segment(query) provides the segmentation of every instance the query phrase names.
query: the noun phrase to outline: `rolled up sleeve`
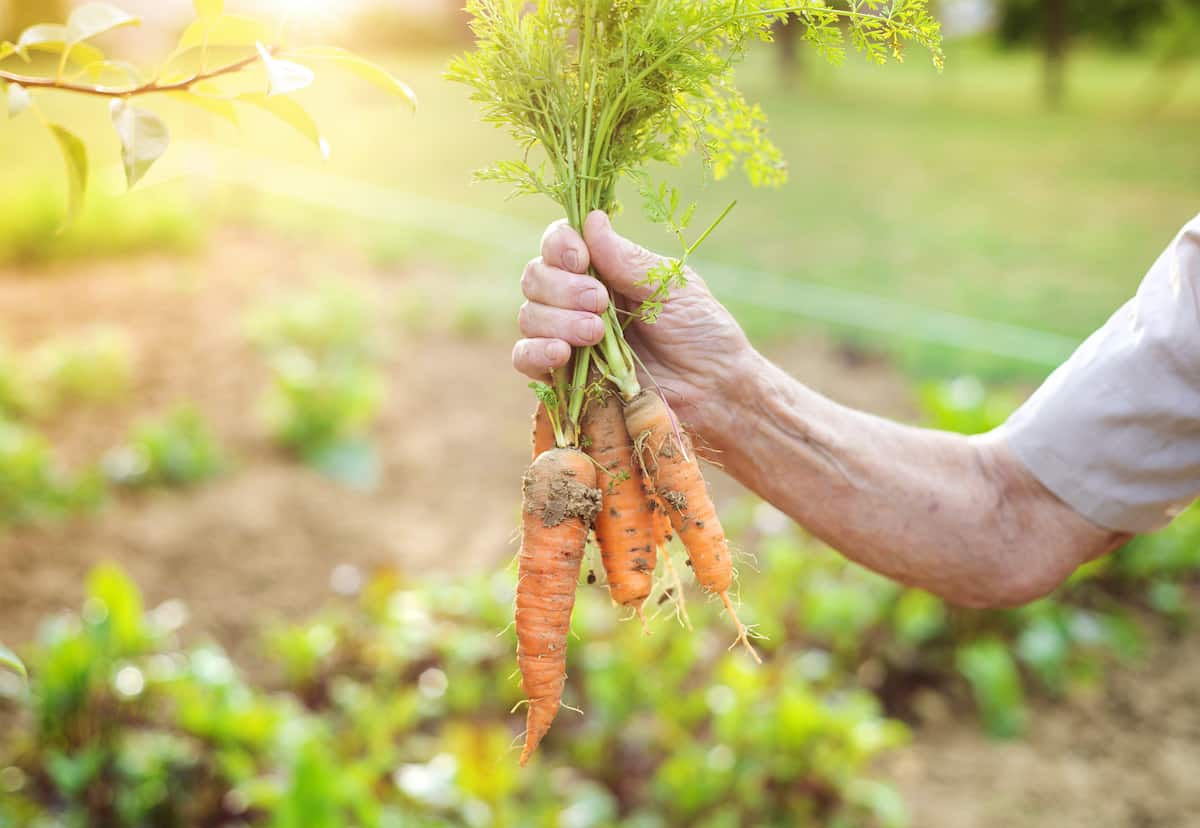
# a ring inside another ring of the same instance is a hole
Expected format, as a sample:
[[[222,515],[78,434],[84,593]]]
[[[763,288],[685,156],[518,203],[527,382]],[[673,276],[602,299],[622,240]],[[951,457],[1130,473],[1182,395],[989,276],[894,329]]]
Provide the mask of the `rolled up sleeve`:
[[[1200,495],[1200,220],[1200,215],[1184,228],[1150,270],[1135,296],[1098,331],[1018,410],[1004,427],[1005,438],[1019,459],[1047,488],[1093,523],[1115,531],[1139,533],[1160,529]]]

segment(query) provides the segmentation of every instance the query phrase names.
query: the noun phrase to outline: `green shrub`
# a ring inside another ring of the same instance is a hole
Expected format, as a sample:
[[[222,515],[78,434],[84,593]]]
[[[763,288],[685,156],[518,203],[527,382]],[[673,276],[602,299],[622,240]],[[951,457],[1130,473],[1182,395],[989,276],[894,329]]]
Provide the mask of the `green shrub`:
[[[326,281],[316,287],[262,306],[251,312],[246,325],[249,338],[265,352],[297,348],[320,359],[367,360],[379,357],[382,350],[376,315],[370,297],[351,286]]]
[[[13,419],[27,416],[34,413],[40,406],[40,390],[31,372],[28,362],[17,352],[0,345],[0,417]]]
[[[91,472],[76,476],[68,473],[59,466],[48,443],[40,434],[26,427],[0,419],[0,525],[36,522],[62,517],[96,507],[103,498],[103,485],[99,477]]]
[[[225,468],[226,462],[216,437],[203,417],[195,408],[186,405],[177,408],[159,419],[144,422],[136,426],[128,444],[113,449],[105,455],[104,470],[114,484],[134,487],[194,485],[216,476]]]
[[[71,404],[112,402],[128,394],[132,384],[133,372],[132,348],[128,338],[122,331],[112,328],[98,328],[76,334],[62,336],[44,341],[27,353],[0,347],[0,415],[16,419],[33,419],[51,416]]]
[[[126,395],[131,387],[133,372],[132,346],[126,333],[114,328],[98,328],[75,335],[59,337],[40,344],[30,355],[31,370],[41,390],[41,405],[53,411],[69,404],[88,402],[110,402]]]
[[[366,487],[373,485],[378,475],[377,460],[367,435],[382,406],[386,384],[379,362],[384,351],[378,321],[367,296],[341,286],[328,285],[261,309],[252,314],[247,325],[250,338],[266,356],[272,379],[262,405],[267,428],[279,444],[322,471],[343,482]]]
[[[308,624],[272,629],[266,641],[284,682],[274,693],[254,688],[215,646],[182,651],[175,636],[181,609],[171,604],[146,613],[132,584],[111,568],[93,573],[83,613],[51,622],[26,653],[32,679],[24,716],[0,762],[20,784],[0,804],[0,823],[113,826],[231,824],[319,828],[404,826],[669,825],[903,826],[907,822],[895,792],[868,777],[869,763],[905,738],[904,727],[882,717],[874,698],[829,675],[814,681],[805,650],[778,640],[762,669],[726,650],[730,636],[715,604],[695,606],[696,634],[666,624],[647,640],[635,624],[619,623],[603,590],[583,587],[575,618],[567,703],[585,708],[584,717],[564,709],[532,769],[518,769],[515,743],[522,717],[510,712],[522,695],[513,675],[515,636],[508,628],[514,587],[509,574],[416,585],[385,575],[369,583],[357,600],[340,602]]]
[[[75,223],[64,229],[61,185],[39,181],[8,187],[0,197],[0,263],[28,265],[85,257],[116,256],[153,250],[189,253],[202,247],[208,229],[203,210],[197,209],[195,193],[183,186],[159,185],[152,190],[120,196],[106,195],[99,190],[92,193]]]

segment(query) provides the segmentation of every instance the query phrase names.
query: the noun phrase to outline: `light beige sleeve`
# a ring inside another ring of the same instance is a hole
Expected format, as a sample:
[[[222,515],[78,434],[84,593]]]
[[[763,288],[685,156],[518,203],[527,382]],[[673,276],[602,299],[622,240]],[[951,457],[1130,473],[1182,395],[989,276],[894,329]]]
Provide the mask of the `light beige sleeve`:
[[[1034,476],[1070,506],[1097,525],[1111,530],[1138,533],[1160,529],[1200,494],[1200,220],[1199,216],[1186,226],[1156,262],[1133,298],[1079,348],[1011,418],[1003,429],[1009,445]]]

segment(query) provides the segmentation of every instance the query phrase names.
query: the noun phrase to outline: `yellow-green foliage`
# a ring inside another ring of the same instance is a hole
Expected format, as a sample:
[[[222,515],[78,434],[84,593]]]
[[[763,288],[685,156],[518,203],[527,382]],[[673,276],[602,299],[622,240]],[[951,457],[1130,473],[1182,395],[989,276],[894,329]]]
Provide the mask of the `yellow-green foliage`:
[[[127,185],[132,188],[167,151],[171,139],[170,128],[158,114],[133,102],[148,96],[169,96],[236,123],[237,105],[262,109],[301,133],[326,156],[330,149],[315,121],[291,95],[309,86],[315,78],[310,64],[332,64],[351,72],[417,105],[413,90],[379,67],[345,50],[329,47],[286,48],[283,42],[286,18],[275,25],[268,21],[226,12],[224,0],[194,0],[196,19],[184,28],[173,51],[152,68],[110,58],[94,43],[95,39],[116,29],[140,25],[141,19],[108,2],[89,2],[73,7],[65,21],[47,20],[24,27],[14,42],[0,41],[0,89],[9,118],[35,112],[64,157],[68,183],[68,217],[74,220],[82,210],[91,170],[86,142],[41,110],[36,95],[47,89],[107,101],[114,131],[119,141]],[[53,56],[49,66],[31,60],[36,53]],[[53,14],[61,10],[50,6],[44,13]]]
[[[791,4],[757,0],[717,0],[700,4],[686,0],[576,0],[572,2],[508,0],[472,0],[467,5],[478,41],[476,50],[453,61],[449,77],[472,87],[488,122],[507,128],[525,153],[536,147],[545,154],[550,169],[536,169],[526,160],[503,162],[482,174],[484,178],[511,182],[522,192],[547,194],[559,203],[576,226],[589,210],[610,207],[616,182],[654,160],[677,162],[696,149],[720,177],[740,159],[750,179],[762,184],[778,183],[785,173],[778,150],[765,138],[763,114],[735,88],[733,69],[751,42],[770,39],[772,24],[796,13],[804,20],[806,38],[835,63],[843,58],[845,38],[873,59],[902,58],[904,41],[916,41],[938,53],[939,29],[922,0],[851,0],[849,10],[827,8],[823,1]]]
[[[616,186],[624,177],[638,180],[657,214],[682,240],[696,207],[681,208],[678,192],[649,188],[644,167],[654,161],[677,163],[695,150],[718,178],[740,163],[753,185],[779,185],[787,175],[781,153],[766,136],[763,111],[748,103],[734,83],[734,66],[743,59],[749,43],[770,40],[773,25],[798,14],[808,40],[832,62],[843,60],[846,40],[873,61],[902,60],[905,42],[914,41],[932,50],[940,66],[940,31],[923,0],[849,0],[848,8],[830,8],[821,0],[786,5],[763,0],[538,0],[469,0],[467,7],[477,39],[476,49],[452,61],[448,78],[471,87],[486,121],[507,129],[521,150],[520,160],[502,161],[479,174],[480,179],[510,183],[518,194],[544,194],[560,205],[571,225],[579,230],[590,211],[614,209]],[[624,325],[611,306],[604,314],[605,336],[599,347],[577,349],[571,368],[554,371],[553,385],[534,384],[535,392],[550,412],[559,446],[574,445],[592,361],[627,400],[639,392],[635,357],[624,336]],[[683,256],[649,272],[646,281],[655,289],[640,311],[644,322],[653,323],[669,290],[685,281],[685,260],[712,231],[715,223],[692,244],[684,243]],[[536,167],[535,152],[545,161]]]

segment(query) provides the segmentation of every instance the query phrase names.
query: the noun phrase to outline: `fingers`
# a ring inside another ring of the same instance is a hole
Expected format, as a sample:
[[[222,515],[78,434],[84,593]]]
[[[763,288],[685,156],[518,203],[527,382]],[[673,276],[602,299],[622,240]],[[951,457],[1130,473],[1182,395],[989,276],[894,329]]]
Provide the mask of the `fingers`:
[[[577,274],[586,274],[590,265],[588,249],[580,235],[564,219],[550,225],[542,238],[541,255],[546,264],[554,268],[559,268]]]
[[[592,265],[603,280],[615,291],[638,301],[645,299],[653,292],[648,286],[637,284],[645,280],[649,271],[663,263],[664,258],[617,234],[606,214],[600,211],[595,211],[587,217],[584,226],[584,234]]]
[[[512,358],[513,365],[516,370],[535,380],[545,380],[554,369],[565,366],[571,355],[570,346],[563,340],[539,338],[531,338],[518,341],[514,347]]]
[[[521,287],[526,298],[532,302],[567,310],[585,311],[597,315],[607,309],[609,302],[607,291],[599,281],[589,276],[581,275],[549,265],[543,257],[532,261],[526,267],[521,278]]]
[[[522,290],[528,301],[521,308],[518,320],[523,339],[514,346],[512,361],[518,371],[534,379],[545,380],[552,370],[568,364],[572,347],[597,344],[603,338],[603,322],[598,315],[607,309],[609,302],[608,291],[598,280],[586,275],[590,266],[590,256],[582,238],[565,220],[551,224],[542,238],[541,257],[527,264],[521,280]]]
[[[593,345],[602,340],[604,328],[601,318],[593,313],[567,310],[530,301],[521,306],[518,319],[520,329],[523,336],[533,339],[557,339],[577,347]]]

